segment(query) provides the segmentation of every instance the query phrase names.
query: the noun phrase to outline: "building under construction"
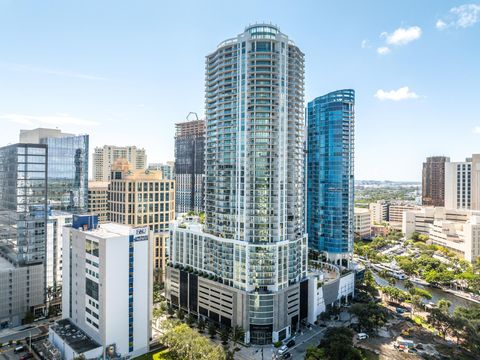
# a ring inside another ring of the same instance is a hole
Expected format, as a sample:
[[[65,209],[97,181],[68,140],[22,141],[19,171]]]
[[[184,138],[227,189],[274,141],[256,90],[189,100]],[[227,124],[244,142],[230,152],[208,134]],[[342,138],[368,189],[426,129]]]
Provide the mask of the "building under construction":
[[[205,130],[205,121],[197,119],[189,122],[187,116],[187,122],[176,123],[175,146],[175,169],[176,191],[176,212],[181,213],[191,211],[203,211],[204,203],[204,152]]]

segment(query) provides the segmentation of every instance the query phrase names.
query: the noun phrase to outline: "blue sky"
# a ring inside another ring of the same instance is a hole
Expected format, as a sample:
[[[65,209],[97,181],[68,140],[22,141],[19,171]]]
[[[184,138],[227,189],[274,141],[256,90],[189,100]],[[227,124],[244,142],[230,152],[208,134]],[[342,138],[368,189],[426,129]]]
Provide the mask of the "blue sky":
[[[356,89],[356,158],[355,171],[357,179],[417,180],[421,179],[421,163],[428,155],[448,155],[455,161],[480,151],[480,2],[446,1],[167,1],[44,1],[0,0],[0,145],[17,142],[20,128],[58,127],[65,131],[90,134],[91,147],[106,144],[144,146],[150,162],[173,160],[174,123],[182,121],[191,110],[203,115],[204,99],[204,59],[220,41],[242,32],[246,25],[257,22],[270,22],[278,25],[306,54],[306,101],[335,89],[352,88]]]

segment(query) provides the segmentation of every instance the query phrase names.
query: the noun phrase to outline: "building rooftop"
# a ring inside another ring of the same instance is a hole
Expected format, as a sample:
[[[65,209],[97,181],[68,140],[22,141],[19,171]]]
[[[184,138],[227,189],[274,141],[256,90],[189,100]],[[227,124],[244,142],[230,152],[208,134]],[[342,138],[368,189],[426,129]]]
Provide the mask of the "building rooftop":
[[[53,331],[69,345],[77,354],[81,354],[88,351],[101,347],[101,345],[92,339],[78,327],[72,323],[69,319],[63,319],[58,321],[49,328]]]
[[[0,271],[10,270],[15,268],[15,266],[6,259],[1,256],[0,257]]]
[[[367,208],[356,208],[358,207],[354,208],[354,212],[358,214],[363,213],[370,213],[370,210]]]
[[[114,223],[104,223],[100,225],[95,229],[91,229],[85,230],[81,229],[77,231],[85,232],[94,236],[101,238],[112,238],[122,236],[126,236],[130,235],[131,227],[127,225],[120,224]]]

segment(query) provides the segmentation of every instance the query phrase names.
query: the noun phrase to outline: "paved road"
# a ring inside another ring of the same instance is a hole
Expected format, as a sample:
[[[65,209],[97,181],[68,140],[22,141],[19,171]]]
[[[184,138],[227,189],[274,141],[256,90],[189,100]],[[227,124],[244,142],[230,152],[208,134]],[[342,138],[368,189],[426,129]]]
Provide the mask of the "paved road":
[[[302,334],[295,335],[295,339],[296,345],[288,350],[292,355],[292,360],[304,360],[306,349],[309,347],[318,345],[326,329],[318,326],[312,326],[312,329],[304,329]],[[235,358],[240,360],[272,360],[279,350],[270,345],[261,346],[242,347],[241,351],[237,352]],[[263,359],[262,358],[262,347],[263,349]],[[280,359],[279,355],[276,359]]]

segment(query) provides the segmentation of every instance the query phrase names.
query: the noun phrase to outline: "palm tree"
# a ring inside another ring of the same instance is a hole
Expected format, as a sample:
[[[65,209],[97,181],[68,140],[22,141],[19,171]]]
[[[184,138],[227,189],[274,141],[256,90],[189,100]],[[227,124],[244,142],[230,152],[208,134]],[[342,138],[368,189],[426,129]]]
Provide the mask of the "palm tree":
[[[200,333],[203,333],[204,330],[206,325],[205,322],[205,320],[201,317],[200,317],[197,324],[197,327]]]
[[[404,286],[407,291],[409,291],[414,288],[414,284],[411,282],[412,281],[408,279],[404,281]]]
[[[220,338],[222,342],[223,345],[225,345],[227,344],[230,337],[230,328],[226,326],[225,326],[221,328],[220,334]]]
[[[210,322],[207,329],[208,333],[212,339],[216,337],[215,336],[217,331],[217,326],[214,322]]]
[[[232,328],[232,329],[230,338],[234,344],[234,351],[237,351],[237,343],[243,341],[244,341],[245,332],[243,328],[241,326],[237,325]]]
[[[448,313],[448,311],[451,305],[451,302],[447,300],[443,299],[442,299],[437,302],[437,304],[438,308],[444,313]]]

